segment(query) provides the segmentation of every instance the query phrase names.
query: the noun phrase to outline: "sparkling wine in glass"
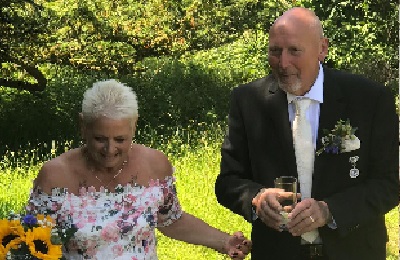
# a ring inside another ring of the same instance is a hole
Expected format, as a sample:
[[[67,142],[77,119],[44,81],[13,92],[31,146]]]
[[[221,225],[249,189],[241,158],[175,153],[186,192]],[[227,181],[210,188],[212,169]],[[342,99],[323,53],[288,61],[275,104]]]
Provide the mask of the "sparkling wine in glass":
[[[283,230],[287,231],[287,229],[286,225],[288,222],[288,215],[292,210],[295,206],[297,202],[297,180],[295,177],[291,176],[279,176],[281,177],[274,179],[275,188],[279,188],[284,190],[284,192],[289,192],[293,194],[291,194],[286,196],[282,196],[279,201],[283,209],[282,209],[280,213],[282,216],[282,221],[280,227]]]

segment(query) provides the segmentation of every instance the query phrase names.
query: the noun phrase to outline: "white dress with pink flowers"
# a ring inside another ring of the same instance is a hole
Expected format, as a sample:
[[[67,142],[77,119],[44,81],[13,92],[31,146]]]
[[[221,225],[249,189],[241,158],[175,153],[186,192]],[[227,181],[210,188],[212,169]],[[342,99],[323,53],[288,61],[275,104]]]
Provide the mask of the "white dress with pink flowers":
[[[169,225],[179,218],[182,213],[178,200],[173,176],[169,176],[162,180],[151,181],[148,187],[127,184],[124,188],[120,185],[115,188],[115,192],[107,192],[104,188],[97,192],[93,187],[81,188],[79,195],[73,194],[62,188],[53,188],[51,196],[34,189],[27,207],[31,214],[43,214],[50,215],[57,221],[57,227],[62,234],[75,231],[70,237],[69,241],[63,247],[63,255],[69,260],[93,259],[100,260],[118,259],[123,260],[150,260],[157,259],[155,228]]]

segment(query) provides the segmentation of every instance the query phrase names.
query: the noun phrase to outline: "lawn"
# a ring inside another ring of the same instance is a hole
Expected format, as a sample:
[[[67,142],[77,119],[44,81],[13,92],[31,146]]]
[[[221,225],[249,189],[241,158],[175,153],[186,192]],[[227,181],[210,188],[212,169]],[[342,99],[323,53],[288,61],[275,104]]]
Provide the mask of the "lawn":
[[[239,230],[243,231],[248,237],[250,234],[250,225],[239,216],[233,214],[218,204],[215,197],[214,190],[214,185],[216,177],[219,171],[219,164],[220,158],[218,145],[215,144],[211,145],[204,143],[204,147],[196,151],[187,151],[184,156],[178,157],[168,154],[172,162],[176,169],[178,196],[185,211],[202,219],[211,225],[230,233]],[[23,205],[27,198],[29,190],[33,179],[37,173],[38,167],[32,167],[28,168],[21,168],[14,171],[0,171],[0,213],[4,212],[5,209],[18,208]],[[190,245],[167,238],[157,232],[159,238],[158,245],[159,260],[176,259],[184,260],[201,259],[228,259],[228,258],[209,249],[199,246]],[[399,247],[398,242],[399,235],[398,231],[399,223],[398,208],[395,208],[386,215],[387,225],[389,233],[389,241],[387,245],[387,259],[393,260],[398,258]]]

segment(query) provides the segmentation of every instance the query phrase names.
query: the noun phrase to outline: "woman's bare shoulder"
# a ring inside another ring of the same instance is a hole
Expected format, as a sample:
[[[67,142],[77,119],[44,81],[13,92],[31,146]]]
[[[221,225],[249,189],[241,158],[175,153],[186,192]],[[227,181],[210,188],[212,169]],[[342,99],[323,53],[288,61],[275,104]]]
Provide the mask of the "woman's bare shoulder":
[[[139,146],[134,149],[138,149],[137,150],[133,152],[138,152],[148,168],[151,174],[151,178],[154,179],[163,179],[167,176],[171,176],[173,172],[172,171],[172,166],[166,155],[161,151],[141,145],[137,145]]]
[[[41,168],[34,182],[34,187],[40,187],[43,191],[47,193],[51,192],[51,189],[57,187],[64,187],[67,183],[73,173],[72,165],[75,165],[78,160],[79,156],[77,149],[73,149],[66,152],[44,163]]]

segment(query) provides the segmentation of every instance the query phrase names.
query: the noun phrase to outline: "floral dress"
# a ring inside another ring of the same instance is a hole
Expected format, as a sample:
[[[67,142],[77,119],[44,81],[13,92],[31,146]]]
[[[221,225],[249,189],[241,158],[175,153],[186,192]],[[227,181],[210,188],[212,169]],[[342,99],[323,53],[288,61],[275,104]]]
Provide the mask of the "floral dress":
[[[78,195],[69,192],[63,188],[52,189],[52,194],[48,195],[37,190],[32,191],[27,210],[34,214],[44,214],[51,215],[56,221],[58,230],[65,234],[72,232],[69,242],[63,245],[63,255],[69,260],[91,259],[102,260],[118,259],[123,260],[157,260],[155,228],[169,225],[181,217],[182,211],[176,195],[175,178],[168,175],[164,180],[152,180],[147,187],[136,185],[117,186],[114,193],[102,188],[98,192],[93,187],[81,188]]]

